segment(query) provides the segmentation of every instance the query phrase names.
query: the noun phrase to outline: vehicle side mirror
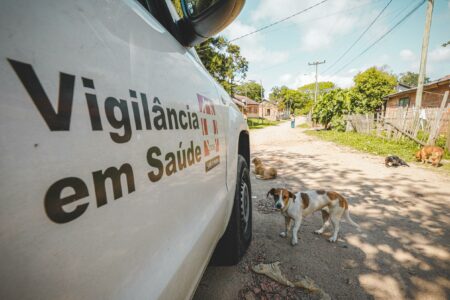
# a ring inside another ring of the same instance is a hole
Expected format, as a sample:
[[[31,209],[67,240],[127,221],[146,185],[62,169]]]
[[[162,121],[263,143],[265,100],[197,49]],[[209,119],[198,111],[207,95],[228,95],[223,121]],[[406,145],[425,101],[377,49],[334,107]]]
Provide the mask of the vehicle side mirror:
[[[181,0],[181,5],[183,12],[183,18],[177,22],[181,31],[182,37],[182,44],[185,46],[191,47],[196,45],[220,32],[234,20],[239,14],[245,4],[245,0]]]

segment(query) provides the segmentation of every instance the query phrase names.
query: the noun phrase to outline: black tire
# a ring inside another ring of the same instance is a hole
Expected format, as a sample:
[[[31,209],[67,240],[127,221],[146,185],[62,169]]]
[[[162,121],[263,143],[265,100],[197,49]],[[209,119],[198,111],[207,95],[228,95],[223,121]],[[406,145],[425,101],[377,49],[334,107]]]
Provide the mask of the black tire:
[[[211,265],[233,265],[238,263],[248,248],[252,239],[252,208],[251,185],[248,166],[243,156],[239,155],[238,160],[237,177],[233,208],[227,228],[224,234],[219,241],[211,260]]]

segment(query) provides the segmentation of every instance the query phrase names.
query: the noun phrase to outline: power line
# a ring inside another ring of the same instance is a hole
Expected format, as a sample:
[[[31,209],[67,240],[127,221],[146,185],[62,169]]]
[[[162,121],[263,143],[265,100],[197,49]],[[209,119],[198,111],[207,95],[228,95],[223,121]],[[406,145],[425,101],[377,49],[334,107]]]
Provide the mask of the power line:
[[[357,59],[364,54],[391,32],[404,21],[416,11],[421,6],[425,3],[425,0],[423,0],[406,15],[401,19],[391,28],[376,40],[364,50],[357,55],[357,56],[353,58],[346,64],[337,71],[330,76],[334,76],[352,63]]]
[[[362,5],[356,6],[354,6],[350,8],[337,11],[334,12],[329,14],[318,17],[306,19],[301,20],[302,23],[306,22],[310,22],[319,20],[330,17],[331,16],[337,15],[355,10],[369,6],[373,5],[374,3],[382,1],[383,0],[375,0],[373,1]],[[269,32],[273,32],[275,31],[293,27],[299,25],[297,24],[291,24],[282,27],[278,27],[268,31]]]
[[[350,7],[352,8],[336,11],[327,15],[325,15],[315,18],[305,20],[302,22],[309,22],[318,20],[330,17],[331,16],[338,15],[342,13],[344,13],[366,7],[366,6],[373,5],[373,3],[379,2],[382,0],[376,0],[367,4],[356,6]],[[253,72],[265,72],[265,71],[280,67],[281,66],[289,64],[293,64],[291,63],[305,58],[302,57],[296,57],[286,62],[273,65],[266,67],[258,68]],[[285,29],[294,26],[292,25],[291,25],[283,27],[279,27],[276,29],[269,30],[269,32],[281,29]]]
[[[315,21],[344,13],[345,13],[372,5],[377,2],[383,1],[381,0],[374,0],[374,1],[370,3],[352,7],[347,9],[336,11],[332,13],[318,17],[304,20],[301,22],[310,22]],[[197,53],[200,53],[207,50],[209,45],[206,45],[197,49],[196,48]],[[269,30],[269,32],[274,32],[272,31],[279,30],[289,28],[293,26],[295,26],[295,24],[286,26],[282,27],[279,27],[276,29]],[[252,32],[231,40],[228,42],[231,42],[235,40],[254,33],[258,31],[257,30],[253,32]],[[276,65],[266,68],[261,69],[263,70],[270,69],[273,67],[277,67],[280,65]],[[286,19],[292,17],[292,14],[290,17],[284,18]],[[316,4],[317,5],[321,4],[323,2]],[[276,22],[282,22],[282,20],[278,21]],[[313,7],[310,7],[306,9],[309,9]],[[299,12],[295,14],[299,14],[301,12]],[[269,26],[270,28],[270,25],[266,25]]]
[[[369,25],[359,36],[347,50],[331,65],[323,72],[327,72],[329,70],[339,62],[361,39],[374,24],[387,8],[392,2],[394,0],[390,0],[383,8],[375,18]]]
[[[264,30],[278,24],[294,17],[305,12],[310,10],[315,7],[320,5],[328,1],[329,0],[322,0],[322,1],[304,9],[293,14],[289,16],[272,23],[255,30],[256,31],[250,32],[248,33],[233,39],[228,42],[232,42],[243,38],[256,33]]]

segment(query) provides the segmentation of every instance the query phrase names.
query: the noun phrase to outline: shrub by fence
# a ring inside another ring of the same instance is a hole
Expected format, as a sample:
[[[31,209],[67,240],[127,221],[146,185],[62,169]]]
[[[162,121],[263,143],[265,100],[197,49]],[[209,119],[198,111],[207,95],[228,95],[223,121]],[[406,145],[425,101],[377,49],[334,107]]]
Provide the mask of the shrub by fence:
[[[438,139],[446,139],[446,148],[450,151],[450,105],[447,109],[445,106],[448,96],[448,91],[442,101],[441,107],[437,108],[407,108],[409,107],[389,108],[384,115],[381,114],[349,115],[344,118],[347,122],[347,131],[354,130],[360,133],[369,134],[373,134],[391,140],[398,140],[404,138],[409,138],[421,145],[434,145]]]

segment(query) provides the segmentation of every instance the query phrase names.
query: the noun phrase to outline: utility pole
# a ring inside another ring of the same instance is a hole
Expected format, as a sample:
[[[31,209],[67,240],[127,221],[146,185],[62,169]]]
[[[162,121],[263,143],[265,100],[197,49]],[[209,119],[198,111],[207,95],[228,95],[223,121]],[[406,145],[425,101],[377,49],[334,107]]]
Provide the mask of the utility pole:
[[[324,61],[321,62],[317,61],[312,63],[308,63],[308,65],[315,65],[316,70],[315,75],[315,90],[314,99],[314,103],[315,105],[317,100],[318,86],[318,65],[326,63],[325,59]]]
[[[262,80],[260,80],[260,89],[261,99],[261,103],[263,100],[263,91]]]
[[[418,85],[416,93],[416,99],[415,104],[416,108],[420,108],[422,104],[423,88],[424,81],[426,72],[426,65],[428,48],[430,31],[434,1],[435,0],[428,0],[426,15],[425,28],[423,36],[420,67],[419,72]]]

